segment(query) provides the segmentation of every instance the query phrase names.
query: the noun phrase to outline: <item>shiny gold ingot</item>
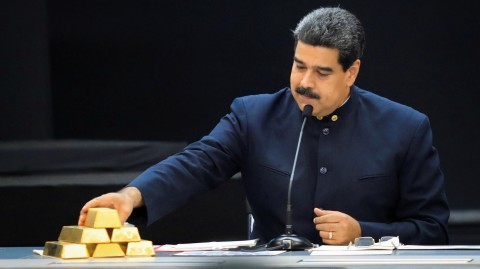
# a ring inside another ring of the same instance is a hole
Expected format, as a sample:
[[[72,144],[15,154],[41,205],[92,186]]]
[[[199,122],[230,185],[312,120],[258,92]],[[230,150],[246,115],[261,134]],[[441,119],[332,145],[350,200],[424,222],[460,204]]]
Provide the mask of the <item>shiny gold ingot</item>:
[[[120,228],[115,228],[111,230],[111,234],[110,239],[111,237],[111,242],[136,242],[141,240],[138,229],[137,227],[129,226],[125,226]]]
[[[67,242],[51,241],[47,241],[44,246],[43,255],[56,257],[66,259],[85,258],[89,258],[89,253],[85,244],[80,244]]]
[[[105,228],[93,228],[82,226],[63,226],[60,234],[58,240],[61,241],[65,241],[75,243],[110,243],[110,238]]]
[[[117,210],[109,208],[89,208],[85,222],[85,226],[95,228],[118,228],[122,226],[119,217]]]
[[[155,250],[154,252],[152,241],[146,240],[142,240],[138,242],[129,242],[127,248],[126,255],[129,256],[154,256],[155,254]]]
[[[97,258],[110,257],[121,257],[125,256],[126,248],[126,244],[112,243],[101,243],[99,244],[86,244],[89,253],[91,257]]]

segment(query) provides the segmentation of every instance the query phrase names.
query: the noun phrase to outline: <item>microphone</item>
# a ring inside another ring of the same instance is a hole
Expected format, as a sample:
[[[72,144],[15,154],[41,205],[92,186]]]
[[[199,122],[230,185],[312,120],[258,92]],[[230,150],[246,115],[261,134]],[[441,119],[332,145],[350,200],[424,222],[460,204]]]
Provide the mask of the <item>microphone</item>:
[[[279,249],[286,250],[303,250],[308,249],[313,247],[313,244],[306,238],[293,234],[292,212],[291,205],[291,192],[297,160],[302,138],[303,134],[303,131],[307,118],[312,115],[313,109],[312,105],[305,105],[302,113],[303,121],[301,128],[297,146],[295,155],[294,160],[292,171],[289,182],[287,202],[286,213],[286,233],[274,238],[267,244],[267,248]]]

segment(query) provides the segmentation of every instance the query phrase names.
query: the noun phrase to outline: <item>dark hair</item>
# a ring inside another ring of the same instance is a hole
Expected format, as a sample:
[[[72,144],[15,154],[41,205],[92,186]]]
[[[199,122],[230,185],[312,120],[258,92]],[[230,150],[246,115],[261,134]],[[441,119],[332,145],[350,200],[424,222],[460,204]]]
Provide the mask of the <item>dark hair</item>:
[[[328,8],[319,8],[306,15],[298,24],[296,28],[293,32],[295,40],[295,48],[299,40],[304,43],[314,46],[319,46],[331,48],[335,48],[339,50],[339,62],[345,71],[352,65],[355,60],[360,59],[363,54],[365,43],[365,35],[364,30],[359,20],[351,13],[341,8],[334,7]]]

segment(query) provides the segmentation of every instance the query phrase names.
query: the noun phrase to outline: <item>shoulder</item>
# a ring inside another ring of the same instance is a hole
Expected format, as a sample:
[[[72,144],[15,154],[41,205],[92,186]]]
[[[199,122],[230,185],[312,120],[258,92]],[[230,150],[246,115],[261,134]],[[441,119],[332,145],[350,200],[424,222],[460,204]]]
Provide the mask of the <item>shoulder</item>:
[[[355,86],[354,89],[358,97],[358,102],[359,108],[369,112],[372,116],[379,117],[384,120],[388,120],[387,117],[391,120],[404,120],[423,121],[429,118],[425,114],[411,107],[389,99],[366,90],[360,88]]]

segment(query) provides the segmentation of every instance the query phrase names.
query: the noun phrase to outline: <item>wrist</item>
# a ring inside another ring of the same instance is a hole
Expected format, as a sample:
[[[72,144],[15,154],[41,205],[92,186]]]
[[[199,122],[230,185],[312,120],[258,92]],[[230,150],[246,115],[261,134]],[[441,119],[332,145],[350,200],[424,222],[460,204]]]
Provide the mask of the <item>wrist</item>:
[[[143,201],[141,193],[136,187],[129,186],[122,189],[118,192],[119,194],[123,195],[126,200],[132,205],[132,208],[135,208],[143,206]]]

